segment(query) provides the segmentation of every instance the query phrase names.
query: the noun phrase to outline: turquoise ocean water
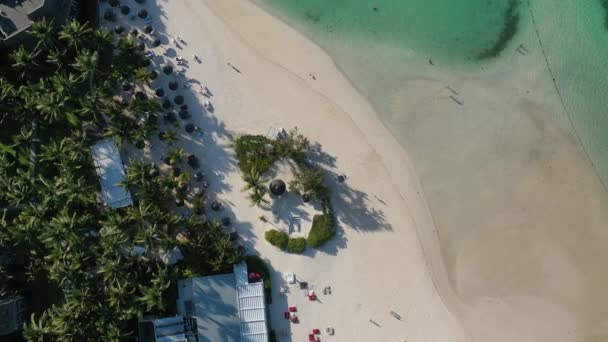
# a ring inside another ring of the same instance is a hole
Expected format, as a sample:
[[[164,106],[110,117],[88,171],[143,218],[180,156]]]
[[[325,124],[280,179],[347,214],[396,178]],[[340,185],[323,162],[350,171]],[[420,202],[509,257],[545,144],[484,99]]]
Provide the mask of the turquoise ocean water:
[[[394,108],[394,100],[387,99],[383,89],[391,89],[405,78],[405,73],[412,58],[427,59],[455,68],[476,69],[488,63],[500,63],[501,57],[483,61],[477,60],[476,56],[495,45],[503,29],[505,14],[511,2],[504,0],[258,0],[262,5],[307,35],[325,49],[377,109],[381,118],[400,142],[407,143],[407,137],[391,123],[402,120],[400,111]],[[608,29],[606,25],[607,13],[600,0],[523,0],[518,7],[519,19],[519,33],[534,29],[530,11],[534,14],[537,29],[543,42],[547,57],[565,105],[565,115],[571,119],[574,127],[604,183],[608,184]],[[510,51],[517,47],[511,44]],[[385,52],[377,53],[381,49]]]

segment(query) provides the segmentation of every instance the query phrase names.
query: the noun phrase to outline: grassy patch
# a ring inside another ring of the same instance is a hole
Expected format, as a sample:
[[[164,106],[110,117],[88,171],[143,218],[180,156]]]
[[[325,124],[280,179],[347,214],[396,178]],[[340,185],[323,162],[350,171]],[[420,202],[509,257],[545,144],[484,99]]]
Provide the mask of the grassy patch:
[[[308,246],[313,247],[319,247],[332,237],[335,233],[334,229],[334,225],[333,216],[326,214],[316,215],[313,217],[313,221],[311,229],[307,240]]]
[[[288,252],[293,253],[300,254],[304,252],[305,251],[307,242],[306,243],[306,238],[300,237],[298,238],[290,238],[288,242],[288,246],[287,248]]]
[[[270,229],[265,232],[265,238],[268,242],[282,250],[286,250],[288,246],[289,238],[288,234],[284,232],[274,229]]]
[[[271,289],[271,284],[270,273],[265,261],[256,255],[250,255],[245,258],[246,264],[247,262],[248,272],[261,273],[264,283],[264,289],[265,297],[267,304],[272,304]]]

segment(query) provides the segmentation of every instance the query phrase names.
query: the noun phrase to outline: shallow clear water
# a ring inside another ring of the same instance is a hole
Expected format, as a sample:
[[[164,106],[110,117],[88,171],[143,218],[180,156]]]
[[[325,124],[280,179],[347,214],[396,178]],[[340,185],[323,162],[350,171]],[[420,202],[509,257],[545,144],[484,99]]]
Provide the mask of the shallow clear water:
[[[405,121],[396,99],[388,98],[385,89],[393,88],[406,78],[408,63],[416,59],[428,60],[455,68],[474,69],[483,67],[485,63],[500,63],[500,57],[490,61],[477,61],[474,57],[490,47],[496,42],[503,26],[505,12],[509,4],[508,0],[325,0],[261,0],[262,4],[302,31],[324,48],[377,108],[382,119],[399,141],[406,143],[407,137],[392,124]],[[520,33],[534,29],[530,14],[531,9],[566,110],[564,115],[572,120],[574,126],[604,183],[608,183],[608,31],[605,24],[606,13],[599,0],[534,0],[522,2],[519,7],[520,19]]]

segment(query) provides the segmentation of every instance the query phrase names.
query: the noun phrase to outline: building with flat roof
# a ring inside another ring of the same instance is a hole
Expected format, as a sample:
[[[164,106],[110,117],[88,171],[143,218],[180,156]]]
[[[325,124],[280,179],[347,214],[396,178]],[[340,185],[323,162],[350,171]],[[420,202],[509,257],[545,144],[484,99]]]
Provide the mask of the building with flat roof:
[[[118,208],[132,205],[133,201],[130,192],[119,184],[124,179],[125,175],[123,164],[119,150],[114,140],[107,139],[98,142],[91,147],[91,153],[100,182],[102,198],[105,205],[112,208]]]
[[[186,317],[195,317],[199,342],[223,341],[230,342],[268,342],[268,332],[267,317],[264,294],[263,282],[248,283],[247,268],[245,262],[234,266],[234,272],[230,274],[185,279],[178,281],[178,299],[177,303],[178,313]]]
[[[6,46],[16,46],[24,42],[28,36],[26,32],[31,26],[35,20],[45,17],[53,20],[55,24],[60,25],[68,18],[74,1],[72,0],[0,0],[0,39]]]
[[[180,316],[174,316],[176,317],[156,318],[152,318],[140,320],[138,323],[138,328],[139,342],[187,342],[185,327],[184,317]]]
[[[20,296],[4,298],[0,299],[0,336],[9,335],[17,331],[21,330],[26,311],[24,299]]]

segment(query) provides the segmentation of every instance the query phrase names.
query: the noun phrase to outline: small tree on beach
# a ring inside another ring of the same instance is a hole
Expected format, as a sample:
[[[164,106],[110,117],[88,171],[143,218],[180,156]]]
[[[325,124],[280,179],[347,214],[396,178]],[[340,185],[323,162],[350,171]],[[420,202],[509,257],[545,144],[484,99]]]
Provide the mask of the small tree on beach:
[[[325,172],[319,168],[304,168],[295,171],[295,177],[289,184],[291,191],[303,196],[306,196],[311,199],[319,199],[323,198],[328,194],[328,190],[324,185]]]
[[[169,152],[168,157],[169,164],[173,165],[175,164],[184,162],[187,156],[187,154],[183,148],[179,147]]]

